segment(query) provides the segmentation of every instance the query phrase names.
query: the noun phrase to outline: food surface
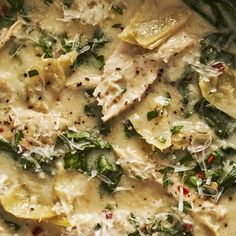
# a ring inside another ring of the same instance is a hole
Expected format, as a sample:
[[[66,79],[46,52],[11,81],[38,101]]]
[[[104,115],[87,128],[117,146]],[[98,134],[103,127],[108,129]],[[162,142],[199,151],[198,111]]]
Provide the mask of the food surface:
[[[12,236],[159,236],[234,236],[236,229],[236,195],[235,191],[236,177],[236,10],[230,1],[168,0],[0,0],[0,217],[0,235]]]

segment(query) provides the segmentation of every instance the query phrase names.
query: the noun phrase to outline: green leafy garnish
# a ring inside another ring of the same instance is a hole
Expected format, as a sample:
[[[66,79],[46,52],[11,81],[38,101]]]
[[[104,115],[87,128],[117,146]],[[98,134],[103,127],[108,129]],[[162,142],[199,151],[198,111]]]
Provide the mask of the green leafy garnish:
[[[225,113],[221,111],[211,104],[205,99],[204,98],[195,104],[194,108],[195,110],[206,122],[215,132],[218,137],[221,138],[226,138],[230,136],[235,130],[236,126],[236,120],[231,117]]]
[[[149,121],[157,117],[158,117],[159,113],[159,111],[155,110],[151,111],[147,113],[147,118]]]
[[[197,13],[207,20],[209,23],[221,30],[226,30],[236,32],[236,10],[233,5],[230,4],[229,1],[221,0],[214,1],[204,0],[183,0],[187,5]]]
[[[165,168],[160,170],[160,171],[163,175],[162,178],[163,186],[164,188],[168,188],[168,186],[173,184],[173,183],[169,178],[169,174],[173,173],[173,168],[169,167],[167,167]]]
[[[115,24],[114,25],[113,23],[112,28],[121,28],[123,26],[119,23]]]
[[[101,28],[96,28],[93,35],[93,38],[87,42],[86,43],[85,45],[77,47],[78,56],[77,57],[75,62],[74,63],[74,68],[75,68],[90,62],[93,60],[95,60],[95,64],[96,66],[99,70],[103,68],[104,64],[104,59],[103,55],[98,55],[98,49],[99,49],[105,46],[109,41],[110,40],[106,39],[103,33],[100,29]]]
[[[185,107],[189,102],[190,98],[190,94],[189,85],[196,79],[197,75],[197,73],[189,67],[184,71],[184,72],[179,80],[178,79],[177,88],[178,90],[182,96],[182,100],[181,101]]]
[[[112,8],[113,12],[114,12],[120,15],[123,15],[124,11],[123,8],[119,7],[121,6],[113,5]]]
[[[133,214],[133,216],[129,216],[128,220],[133,227],[134,225],[135,231],[126,235],[131,236],[147,236],[157,234],[157,235],[170,236],[192,236],[192,225],[190,224],[185,224],[181,216],[178,215],[173,213],[162,213],[162,217],[154,217],[145,222],[149,222],[142,225],[138,223],[136,218]],[[132,219],[131,221],[129,220]]]
[[[76,132],[68,131],[60,136],[59,141],[66,145],[68,147],[68,151],[64,158],[64,165],[65,169],[75,169],[85,174],[90,175],[95,171],[97,175],[99,175],[102,181],[100,187],[102,193],[113,193],[118,184],[123,173],[122,168],[118,165],[110,161],[104,154],[111,151],[111,145],[105,141],[87,132]],[[93,153],[100,153],[96,155]]]
[[[223,62],[228,65],[232,67],[236,67],[236,56],[226,51],[232,41],[232,33],[222,33],[218,32],[209,35],[204,38],[200,43],[200,51],[201,53],[200,62],[204,64],[215,62]]]
[[[135,129],[133,125],[130,120],[127,120],[123,122],[123,124],[125,135],[127,138],[130,138],[137,135],[138,134]]]
[[[185,126],[181,125],[180,126],[176,126],[172,127],[170,131],[171,131],[172,134],[176,134],[180,132],[180,130]]]
[[[44,31],[43,31],[39,38],[38,43],[35,45],[41,48],[43,53],[43,57],[46,58],[53,58],[53,46],[56,42],[57,40],[51,35]]]
[[[19,129],[19,131],[15,133],[12,142],[10,143],[2,139],[0,139],[0,151],[2,151],[10,154],[14,160],[18,162],[21,167],[25,170],[33,170],[36,172],[40,171],[38,170],[43,170],[44,172],[49,174],[51,170],[53,162],[53,160],[57,158],[56,156],[50,157],[49,159],[36,153],[31,153],[30,157],[26,159],[23,154],[24,154],[21,148],[20,147],[20,143],[24,137],[23,131]]]
[[[37,70],[32,70],[28,71],[29,78],[30,77],[32,77],[40,75],[39,74]]]
[[[44,0],[44,3],[47,5],[49,5],[53,3],[53,0]]]
[[[97,102],[93,102],[88,104],[84,106],[84,112],[89,116],[94,116],[96,119],[100,134],[107,135],[110,131],[110,127],[109,123],[107,123],[103,122],[102,117],[102,107],[97,104]]]
[[[74,2],[74,0],[63,0],[63,4],[68,8],[70,8]]]
[[[7,0],[8,5],[6,5],[7,9],[6,8],[6,12],[4,16],[0,16],[0,29],[2,28],[9,27],[14,24],[17,20],[17,17],[20,16],[24,19],[28,21],[28,19],[26,16],[26,14],[24,8],[24,0]]]
[[[17,231],[21,228],[20,225],[12,221],[6,220],[4,220],[4,224],[5,222],[9,227],[13,229],[13,231]]]

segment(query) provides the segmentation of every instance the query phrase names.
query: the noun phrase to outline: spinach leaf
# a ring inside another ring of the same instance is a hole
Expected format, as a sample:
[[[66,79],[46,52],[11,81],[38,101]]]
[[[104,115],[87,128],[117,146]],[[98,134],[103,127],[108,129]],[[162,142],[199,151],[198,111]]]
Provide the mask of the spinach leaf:
[[[232,33],[224,33],[216,32],[218,33],[213,33],[205,37],[200,43],[200,51],[201,55],[200,60],[201,63],[206,64],[212,62],[223,62],[227,64],[232,67],[236,67],[236,56],[226,51],[227,47],[229,46],[232,41]]]
[[[98,55],[98,49],[99,49],[105,46],[109,41],[110,40],[106,39],[103,33],[100,29],[101,28],[96,28],[93,35],[93,38],[89,40],[86,44],[77,48],[78,55],[74,63],[73,67],[76,68],[80,66],[90,62],[91,60],[95,60],[95,65],[96,65],[98,69],[102,69],[104,65],[104,58],[102,55]]]
[[[195,110],[206,122],[215,132],[218,137],[223,139],[228,137],[235,131],[236,125],[236,120],[231,117],[225,113],[221,111],[211,104],[205,99],[203,98],[195,104],[194,108]]]
[[[15,161],[18,162],[19,166],[25,170],[32,170],[36,172],[40,170],[44,171],[45,173],[50,174],[51,169],[53,164],[53,160],[57,158],[56,156],[50,157],[51,158],[46,158],[43,156],[36,153],[31,153],[31,155],[26,159],[23,154],[23,152],[20,147],[20,143],[21,141],[24,137],[23,131],[19,129],[19,131],[15,133],[12,142],[10,143],[2,139],[0,139],[0,151],[2,151],[10,154]]]
[[[123,122],[124,131],[127,138],[130,138],[134,136],[138,135],[138,134],[135,129],[133,125],[130,120],[127,120]]]
[[[181,101],[184,106],[185,106],[189,103],[190,95],[189,85],[195,80],[198,75],[195,71],[190,68],[192,67],[187,67],[186,69],[179,80],[177,82],[177,88],[181,95],[182,95],[182,99]]]
[[[95,118],[96,119],[100,134],[107,136],[110,132],[110,126],[108,122],[103,122],[102,117],[102,107],[97,104],[97,102],[93,102],[88,104],[84,106],[84,112],[89,116],[94,116]]]
[[[70,131],[65,133],[61,136],[59,141],[64,143],[69,149],[64,158],[64,165],[65,169],[75,169],[85,174],[90,175],[95,171],[100,177],[102,181],[100,187],[102,193],[106,193],[110,194],[114,192],[120,181],[121,177],[123,173],[122,168],[118,165],[112,162],[103,154],[91,155],[92,151],[100,153],[106,153],[111,150],[111,145],[105,141],[98,138],[87,132],[74,132]]]
[[[174,168],[168,167],[165,168],[160,170],[160,174],[161,173],[163,174],[162,178],[163,186],[164,188],[168,188],[168,186],[173,184],[173,183],[169,178],[169,174],[173,173],[174,170],[172,169]]]
[[[41,48],[43,52],[43,57],[46,58],[53,58],[53,46],[56,42],[57,40],[51,35],[45,31],[43,31],[38,40],[38,43],[35,45]]]
[[[193,10],[208,21],[209,23],[213,25],[219,29],[226,31],[231,31],[235,33],[236,33],[236,10],[233,5],[228,2],[230,1],[221,0],[217,0],[213,1],[209,0],[183,0],[185,4],[186,4]]]
[[[24,8],[24,0],[7,0],[8,4],[7,6],[6,4],[6,12],[4,12],[4,16],[0,16],[0,29],[5,27],[9,27],[17,21],[17,19],[18,15],[22,16],[26,21],[30,20],[26,17],[26,14]]]

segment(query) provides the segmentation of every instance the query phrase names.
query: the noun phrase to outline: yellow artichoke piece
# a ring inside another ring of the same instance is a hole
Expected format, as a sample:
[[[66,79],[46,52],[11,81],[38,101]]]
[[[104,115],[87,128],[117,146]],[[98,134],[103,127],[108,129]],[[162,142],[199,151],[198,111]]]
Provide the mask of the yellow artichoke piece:
[[[236,99],[236,71],[231,69],[230,68],[226,66],[223,73],[220,75],[216,77],[204,78],[200,79],[199,85],[201,90],[202,96],[215,106],[220,110],[224,112],[230,116],[236,119],[236,111],[235,107]]]
[[[165,9],[161,15],[159,15],[157,10],[158,6],[156,1],[146,1],[148,4],[144,4],[142,10],[139,11],[130,22],[128,26],[117,36],[122,40],[129,43],[139,45],[143,47],[151,50],[157,47],[169,37],[174,34],[177,30],[185,24],[191,13],[186,9],[182,7],[177,6]]]
[[[51,206],[47,205],[44,205],[37,200],[33,198],[27,190],[27,188],[23,185],[17,185],[17,186],[13,188],[10,192],[4,195],[0,198],[3,208],[8,212],[19,218],[36,220],[47,219],[55,216],[55,213],[51,210]]]

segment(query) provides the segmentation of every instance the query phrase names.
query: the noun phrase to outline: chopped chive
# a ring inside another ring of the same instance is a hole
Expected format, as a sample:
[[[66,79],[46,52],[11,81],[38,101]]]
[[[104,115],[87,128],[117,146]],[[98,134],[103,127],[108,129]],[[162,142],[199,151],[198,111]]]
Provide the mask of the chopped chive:
[[[37,70],[32,70],[28,71],[28,73],[29,77],[33,77],[39,75],[39,74]]]

